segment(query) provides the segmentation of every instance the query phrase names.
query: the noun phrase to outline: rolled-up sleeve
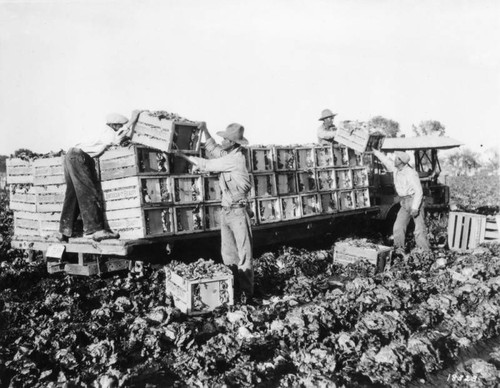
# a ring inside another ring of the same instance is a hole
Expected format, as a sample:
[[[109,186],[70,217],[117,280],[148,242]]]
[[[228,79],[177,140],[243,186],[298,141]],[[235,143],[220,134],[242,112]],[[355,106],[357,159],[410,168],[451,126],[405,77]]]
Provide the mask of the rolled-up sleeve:
[[[228,152],[222,148],[219,144],[217,144],[213,138],[210,138],[206,140],[205,144],[205,148],[209,157],[212,158],[220,158],[220,157],[228,155]]]

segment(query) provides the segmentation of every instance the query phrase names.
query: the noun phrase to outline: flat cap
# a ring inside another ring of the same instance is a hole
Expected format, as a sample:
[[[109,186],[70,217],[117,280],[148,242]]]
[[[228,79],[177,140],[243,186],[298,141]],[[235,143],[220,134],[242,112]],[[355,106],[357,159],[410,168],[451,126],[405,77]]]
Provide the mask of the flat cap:
[[[395,158],[398,158],[402,163],[407,164],[408,164],[410,160],[410,156],[405,152],[401,151],[395,151]]]
[[[120,114],[116,113],[111,113],[106,116],[106,124],[126,124],[129,120],[124,116]]]

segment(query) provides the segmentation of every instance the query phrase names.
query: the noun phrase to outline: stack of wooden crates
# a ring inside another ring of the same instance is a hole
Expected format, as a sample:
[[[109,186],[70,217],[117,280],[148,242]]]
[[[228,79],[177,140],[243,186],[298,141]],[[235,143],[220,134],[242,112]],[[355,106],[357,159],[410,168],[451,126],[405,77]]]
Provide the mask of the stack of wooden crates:
[[[191,155],[205,156],[200,141],[201,135],[196,123],[163,119],[143,112],[136,126],[136,133],[132,140],[141,144],[107,150],[98,162],[105,206],[106,219],[110,229],[119,232],[122,239],[136,239],[220,230],[220,208],[221,194],[217,174],[193,174],[189,163],[175,155],[173,151],[178,149]],[[252,146],[247,149],[247,166],[251,175],[253,186],[250,196],[250,206],[254,214],[252,221],[254,225],[285,221],[370,207],[368,168],[363,165],[363,154],[343,146],[310,144],[297,146]],[[15,212],[15,234],[21,236],[50,236],[58,229],[65,189],[62,157],[37,160],[31,163],[16,159],[8,160],[8,182],[11,187],[11,207]]]

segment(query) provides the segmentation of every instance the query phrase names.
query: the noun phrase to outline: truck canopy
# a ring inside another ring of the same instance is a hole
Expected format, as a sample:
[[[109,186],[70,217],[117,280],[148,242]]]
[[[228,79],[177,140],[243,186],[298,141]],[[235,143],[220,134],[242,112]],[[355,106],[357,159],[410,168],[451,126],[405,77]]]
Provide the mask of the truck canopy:
[[[402,150],[412,150],[435,149],[449,149],[461,146],[464,144],[452,138],[441,136],[419,136],[417,137],[413,137],[385,138],[381,150],[387,152]]]

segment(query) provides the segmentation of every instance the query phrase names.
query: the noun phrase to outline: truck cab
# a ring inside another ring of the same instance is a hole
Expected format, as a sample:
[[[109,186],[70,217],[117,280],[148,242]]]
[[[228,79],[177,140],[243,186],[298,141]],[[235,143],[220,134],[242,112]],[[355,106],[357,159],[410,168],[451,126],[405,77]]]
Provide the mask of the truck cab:
[[[438,156],[438,151],[451,149],[463,145],[459,141],[443,136],[422,136],[409,138],[404,137],[398,138],[385,138],[380,149],[383,153],[391,153],[398,151],[405,151],[413,154],[413,166],[419,175],[424,194],[424,208],[426,212],[447,212],[449,208],[449,187],[440,181],[441,166]],[[367,152],[365,158],[371,163],[372,181],[372,203],[380,207],[379,219],[392,221],[399,209],[398,197],[394,187],[393,174],[387,171],[384,166],[371,152]]]

